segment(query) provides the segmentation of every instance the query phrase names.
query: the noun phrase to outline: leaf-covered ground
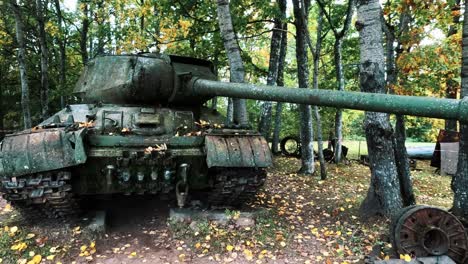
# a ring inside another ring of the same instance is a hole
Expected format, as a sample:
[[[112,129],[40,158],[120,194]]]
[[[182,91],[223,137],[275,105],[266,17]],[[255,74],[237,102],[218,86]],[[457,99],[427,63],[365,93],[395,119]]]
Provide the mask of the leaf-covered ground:
[[[299,167],[299,160],[292,158],[279,157],[270,171],[265,188],[254,203],[243,209],[259,212],[256,225],[249,227],[239,227],[234,224],[239,212],[232,210],[225,211],[230,221],[222,226],[199,219],[191,226],[180,223],[167,221],[168,207],[166,203],[144,198],[122,198],[106,202],[110,208],[108,214],[108,228],[104,237],[97,239],[85,234],[79,225],[66,225],[54,222],[26,223],[12,207],[2,201],[0,241],[0,257],[4,263],[176,263],[184,262],[197,263],[227,262],[244,263],[360,263],[376,244],[381,244],[383,248],[388,248],[387,237],[388,219],[360,219],[358,212],[360,202],[365,198],[370,176],[368,167],[352,162],[346,165],[328,165],[329,177],[325,182],[315,177],[300,176],[295,173]],[[428,162],[418,162],[418,170],[412,171],[418,203],[434,205],[446,208],[450,207],[452,196],[450,189],[450,178],[432,174],[434,169],[428,166]]]

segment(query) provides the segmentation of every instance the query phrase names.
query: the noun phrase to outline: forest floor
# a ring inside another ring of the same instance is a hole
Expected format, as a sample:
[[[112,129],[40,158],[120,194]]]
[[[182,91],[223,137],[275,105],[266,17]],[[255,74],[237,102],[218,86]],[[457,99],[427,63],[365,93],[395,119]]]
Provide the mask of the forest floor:
[[[255,202],[243,209],[260,211],[255,226],[241,228],[233,225],[221,226],[200,220],[195,227],[167,221],[169,208],[167,204],[144,198],[119,199],[108,201],[108,226],[104,237],[95,240],[82,232],[83,227],[49,222],[26,223],[13,208],[1,200],[0,257],[4,263],[105,263],[109,264],[124,263],[325,263],[362,263],[364,258],[376,244],[389,249],[387,232],[389,221],[385,219],[359,219],[359,206],[366,194],[370,177],[369,168],[353,161],[346,165],[328,165],[328,180],[322,181],[315,177],[300,176],[295,173],[299,168],[299,159],[279,157],[275,161],[275,167],[269,170],[266,185]],[[418,161],[417,170],[412,171],[418,204],[426,204],[447,208],[451,205],[450,177],[444,177],[433,174],[434,169],[426,161]],[[237,211],[225,211],[233,219],[237,218]]]

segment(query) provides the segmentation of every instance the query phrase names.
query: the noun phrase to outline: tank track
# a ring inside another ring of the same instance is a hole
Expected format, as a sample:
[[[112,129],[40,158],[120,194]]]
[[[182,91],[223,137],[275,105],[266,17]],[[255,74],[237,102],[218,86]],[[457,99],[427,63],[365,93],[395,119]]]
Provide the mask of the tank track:
[[[3,194],[3,198],[11,203],[13,207],[17,209],[26,220],[31,220],[41,218],[51,218],[64,219],[76,215],[79,211],[79,205],[77,200],[72,193],[72,188],[70,183],[71,177],[71,172],[60,170],[23,176],[20,178],[11,178],[2,180],[2,185],[1,190]]]
[[[242,168],[218,168],[213,170],[213,187],[208,197],[208,204],[216,206],[233,206],[237,207],[252,201],[254,200],[256,195],[260,188],[264,185],[266,177],[266,172],[264,169]]]

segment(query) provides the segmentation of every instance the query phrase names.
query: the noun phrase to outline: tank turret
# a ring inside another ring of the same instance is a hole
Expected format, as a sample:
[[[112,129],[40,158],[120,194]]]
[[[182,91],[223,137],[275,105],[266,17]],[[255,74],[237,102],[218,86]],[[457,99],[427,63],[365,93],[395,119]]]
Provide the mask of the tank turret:
[[[167,105],[201,105],[207,100],[213,97],[208,95],[202,96],[194,94],[187,94],[183,93],[183,81],[185,76],[195,77],[210,80],[216,80],[213,64],[211,62],[199,59],[169,55],[158,55],[150,53],[146,53],[138,55],[102,56],[90,61],[85,68],[75,87],[74,93],[83,100],[84,103],[97,103],[95,102],[118,104],[139,104],[154,105],[158,104]]]

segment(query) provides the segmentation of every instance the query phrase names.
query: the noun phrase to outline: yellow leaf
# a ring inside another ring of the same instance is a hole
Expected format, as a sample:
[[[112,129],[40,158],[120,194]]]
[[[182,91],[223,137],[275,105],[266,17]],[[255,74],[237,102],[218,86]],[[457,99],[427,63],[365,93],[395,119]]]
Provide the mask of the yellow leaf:
[[[281,241],[280,244],[282,247],[286,247],[286,243],[283,241]]]
[[[53,260],[55,257],[55,255],[50,255],[45,258],[48,260]]]
[[[18,230],[18,227],[16,226],[14,226],[10,228],[10,233],[14,235]]]
[[[184,261],[185,261],[186,254],[185,256],[185,254],[181,254],[178,256],[179,260]]]
[[[407,254],[400,254],[400,259],[404,260],[406,262],[411,262],[411,256]]]
[[[30,239],[35,237],[35,234],[31,233],[29,233],[28,235],[27,233],[26,239]]]
[[[250,250],[246,249],[244,251],[244,255],[247,260],[252,260],[253,258],[253,254]]]
[[[22,251],[27,248],[27,244],[23,242],[20,242],[14,245],[12,245],[10,249],[16,251]]]
[[[195,244],[195,248],[198,249],[202,246],[201,245],[199,242]]]
[[[95,241],[91,242],[89,247],[91,248],[95,248],[95,242],[93,242]]]
[[[8,212],[9,212],[13,209],[11,209],[11,205],[10,204],[6,204],[5,209],[4,207],[3,211]]]
[[[80,248],[81,252],[82,252],[86,251],[87,247],[86,245],[82,245]]]
[[[26,263],[29,264],[39,264],[42,260],[42,256],[40,255],[35,255],[31,260]]]
[[[137,256],[137,253],[135,252],[131,252],[129,256],[127,257],[129,258],[133,258]]]
[[[30,251],[29,253],[29,257],[34,257],[35,256],[35,252],[34,251]]]
[[[231,251],[235,248],[231,245],[227,245],[226,248],[227,251]]]

